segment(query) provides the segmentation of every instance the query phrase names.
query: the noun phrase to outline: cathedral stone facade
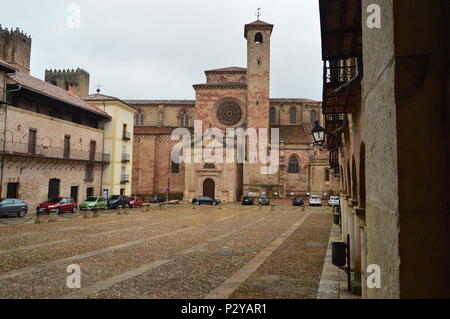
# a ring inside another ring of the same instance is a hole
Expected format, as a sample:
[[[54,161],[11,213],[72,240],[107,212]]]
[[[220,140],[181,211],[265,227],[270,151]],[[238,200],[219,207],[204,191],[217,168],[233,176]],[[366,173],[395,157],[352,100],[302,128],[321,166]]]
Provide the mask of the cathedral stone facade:
[[[186,201],[201,195],[209,196],[228,202],[239,201],[243,195],[253,195],[258,196],[264,194],[275,197],[285,197],[303,195],[307,193],[322,195],[331,193],[334,187],[330,177],[328,163],[328,152],[313,143],[311,133],[312,126],[315,121],[323,122],[320,102],[301,98],[270,98],[270,42],[274,25],[258,20],[245,26],[245,37],[247,41],[247,68],[231,67],[205,71],[206,83],[194,84],[195,100],[132,100],[126,102],[137,109],[134,134],[133,193],[147,195],[170,193],[171,197],[183,197]],[[279,128],[280,142],[279,169],[275,174],[267,175],[261,173],[261,163],[218,163],[214,164],[200,163],[173,163],[171,157],[172,148],[177,142],[171,140],[171,134],[175,128],[183,127],[193,131],[195,119],[202,121],[202,129],[215,128],[221,129],[224,133],[227,128],[257,128]]]

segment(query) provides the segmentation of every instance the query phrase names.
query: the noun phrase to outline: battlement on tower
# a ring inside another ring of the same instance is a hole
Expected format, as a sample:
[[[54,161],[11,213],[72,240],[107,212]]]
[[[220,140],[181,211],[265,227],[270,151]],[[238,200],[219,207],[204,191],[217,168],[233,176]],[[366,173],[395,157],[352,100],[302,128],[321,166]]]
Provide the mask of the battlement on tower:
[[[30,69],[31,52],[32,38],[18,28],[14,29],[3,28],[0,24],[0,58],[16,67],[23,72],[29,73]]]
[[[90,74],[82,68],[78,68],[76,69],[65,69],[61,70],[55,69],[45,70],[45,81],[69,91],[73,92],[72,93],[81,97],[89,95],[89,86]]]

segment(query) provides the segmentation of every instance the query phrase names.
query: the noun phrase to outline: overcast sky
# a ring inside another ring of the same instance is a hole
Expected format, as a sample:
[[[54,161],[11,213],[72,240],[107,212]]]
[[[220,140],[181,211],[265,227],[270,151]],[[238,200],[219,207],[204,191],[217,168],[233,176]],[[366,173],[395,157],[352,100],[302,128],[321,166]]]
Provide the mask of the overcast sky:
[[[102,93],[125,99],[194,99],[193,84],[205,82],[203,70],[232,66],[246,66],[246,42],[243,36],[244,24],[254,21],[257,7],[261,7],[261,20],[274,24],[271,47],[271,97],[286,98],[301,97],[321,100],[322,72],[318,0],[113,0],[16,0],[1,2],[0,21],[3,27],[18,27],[32,37],[33,42],[32,49],[31,74],[43,80],[45,69],[83,68],[91,74],[91,93],[95,91],[97,83],[103,84]],[[66,10],[70,4],[77,4],[81,10],[81,28],[68,28],[69,14]]]

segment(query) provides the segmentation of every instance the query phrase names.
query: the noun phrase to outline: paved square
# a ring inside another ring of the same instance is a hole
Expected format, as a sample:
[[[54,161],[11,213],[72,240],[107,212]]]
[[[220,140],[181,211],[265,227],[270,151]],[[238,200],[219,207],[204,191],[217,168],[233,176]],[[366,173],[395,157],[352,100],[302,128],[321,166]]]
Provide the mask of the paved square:
[[[104,214],[100,217],[87,219],[58,217],[58,222],[38,224],[32,222],[17,226],[0,226],[0,298],[316,298],[330,234],[331,214],[329,208],[299,208],[286,205],[277,206],[274,211],[269,207],[244,207],[238,204],[228,204],[216,207],[183,205],[161,210],[132,210],[128,215]],[[70,289],[66,287],[67,267],[72,264],[81,266],[81,289]]]

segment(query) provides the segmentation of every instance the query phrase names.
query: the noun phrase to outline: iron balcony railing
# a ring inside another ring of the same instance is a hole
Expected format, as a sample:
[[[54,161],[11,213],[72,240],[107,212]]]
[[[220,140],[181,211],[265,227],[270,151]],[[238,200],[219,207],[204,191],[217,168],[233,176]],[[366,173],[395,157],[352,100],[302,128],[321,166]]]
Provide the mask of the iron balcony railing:
[[[98,153],[73,149],[61,148],[24,143],[10,142],[0,143],[0,155],[18,156],[38,158],[64,159],[85,161],[106,162],[110,162],[110,154]]]
[[[128,183],[130,180],[130,178],[128,174],[122,174],[121,177],[121,183]]]
[[[331,134],[344,125],[345,121],[345,114],[343,113],[339,113],[335,114],[331,113],[332,114],[325,114],[325,126],[326,134]]]
[[[122,162],[130,162],[131,157],[130,154],[123,153],[121,159]]]
[[[131,140],[131,132],[129,131],[123,131],[123,140],[127,141]]]
[[[349,81],[356,75],[357,67],[356,65],[346,65],[346,62],[343,60],[332,60],[324,62],[324,84],[335,84],[335,86],[339,86],[343,83],[345,83]]]

